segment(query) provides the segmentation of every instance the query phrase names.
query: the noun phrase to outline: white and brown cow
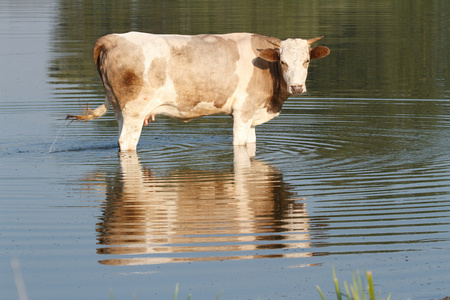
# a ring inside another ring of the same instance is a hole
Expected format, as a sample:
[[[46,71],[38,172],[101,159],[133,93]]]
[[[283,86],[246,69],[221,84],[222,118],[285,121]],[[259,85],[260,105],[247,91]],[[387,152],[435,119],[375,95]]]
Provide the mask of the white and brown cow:
[[[67,117],[83,120],[95,119],[103,115],[112,103],[119,126],[119,150],[135,150],[138,143],[143,125],[147,125],[154,116],[160,114],[187,121],[202,116],[222,113],[230,115],[234,118],[233,135],[233,145],[243,145],[256,142],[255,127],[279,115],[284,101],[292,94],[300,94],[306,91],[305,82],[310,59],[324,58],[331,51],[322,45],[311,49],[310,45],[322,37],[307,40],[299,39],[289,39],[282,41],[278,39],[249,33],[235,33],[220,35],[159,35],[136,32],[130,32],[123,34],[110,34],[98,39],[94,47],[94,60],[105,87],[106,97],[105,103],[94,110],[87,108],[85,115]]]

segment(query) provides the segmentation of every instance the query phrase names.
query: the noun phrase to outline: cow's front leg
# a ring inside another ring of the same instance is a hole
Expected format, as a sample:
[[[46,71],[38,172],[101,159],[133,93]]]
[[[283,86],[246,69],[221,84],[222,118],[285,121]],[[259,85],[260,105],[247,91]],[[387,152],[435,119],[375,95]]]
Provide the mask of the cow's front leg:
[[[135,151],[140,138],[141,133],[144,119],[141,117],[134,117],[123,115],[117,118],[119,125],[119,145],[120,151]]]
[[[233,125],[233,144],[234,146],[238,146],[247,145],[247,143],[255,143],[256,141],[255,129],[252,126],[252,121],[251,119],[246,122],[244,122],[239,114],[238,115],[234,114],[233,116],[234,120]]]
[[[249,130],[249,131],[247,139],[247,144],[252,144],[256,143],[256,137],[255,126],[251,126]]]

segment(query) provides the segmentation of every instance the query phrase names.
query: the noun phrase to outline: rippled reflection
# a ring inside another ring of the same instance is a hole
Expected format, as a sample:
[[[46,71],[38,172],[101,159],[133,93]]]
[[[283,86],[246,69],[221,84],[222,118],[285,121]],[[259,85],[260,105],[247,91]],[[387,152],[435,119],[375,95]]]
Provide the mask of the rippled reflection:
[[[271,257],[300,257],[312,255],[306,250],[309,248],[308,219],[305,203],[292,192],[279,171],[270,165],[250,157],[246,147],[234,147],[234,167],[230,169],[200,170],[177,169],[164,176],[157,176],[148,166],[142,166],[136,153],[120,153],[120,172],[106,176],[106,202],[101,220],[98,224],[98,254],[132,255],[126,258],[107,258],[99,261],[103,264],[116,265],[149,264],[232,259],[247,259]]]

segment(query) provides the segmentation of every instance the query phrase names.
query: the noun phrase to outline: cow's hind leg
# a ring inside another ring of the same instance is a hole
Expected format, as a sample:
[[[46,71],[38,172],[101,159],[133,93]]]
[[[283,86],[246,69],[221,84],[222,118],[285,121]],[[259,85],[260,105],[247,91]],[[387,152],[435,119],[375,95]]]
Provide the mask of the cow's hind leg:
[[[127,115],[120,114],[117,118],[119,125],[119,145],[120,151],[135,151],[137,147],[140,137],[143,125],[144,117],[134,117]]]

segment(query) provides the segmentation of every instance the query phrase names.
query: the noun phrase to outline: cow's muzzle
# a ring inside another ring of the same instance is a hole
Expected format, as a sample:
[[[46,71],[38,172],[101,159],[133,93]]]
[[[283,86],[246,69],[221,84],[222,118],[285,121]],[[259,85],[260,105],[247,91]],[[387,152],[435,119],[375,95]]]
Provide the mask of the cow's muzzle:
[[[301,94],[306,92],[306,89],[305,85],[291,85],[290,88],[290,93],[293,94]]]

